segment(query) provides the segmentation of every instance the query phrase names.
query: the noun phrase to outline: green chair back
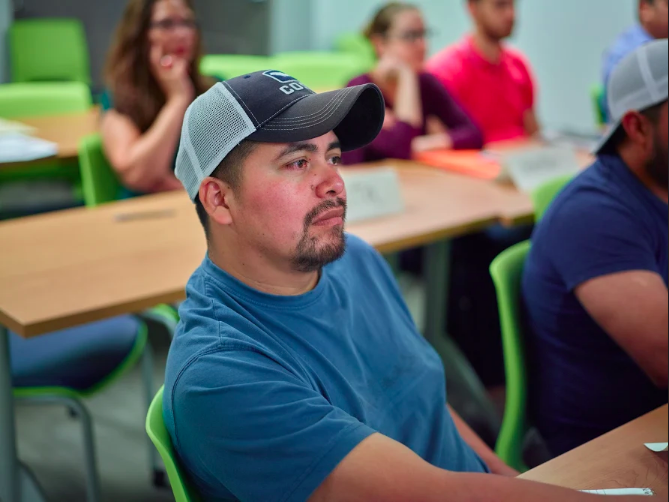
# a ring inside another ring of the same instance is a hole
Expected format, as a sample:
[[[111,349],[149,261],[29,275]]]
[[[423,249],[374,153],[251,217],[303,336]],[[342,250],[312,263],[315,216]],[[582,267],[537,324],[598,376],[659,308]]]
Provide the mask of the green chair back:
[[[42,18],[38,19],[17,20],[10,26],[9,35],[10,64],[13,82],[56,81],[77,81],[87,84],[91,83],[88,49],[83,25],[79,20],[67,18]]]
[[[496,289],[502,336],[506,376],[507,392],[505,414],[496,447],[496,452],[500,458],[512,467],[522,472],[526,470],[523,460],[523,445],[528,428],[526,415],[527,395],[527,375],[521,313],[521,281],[525,260],[530,248],[530,241],[524,241],[502,252],[491,264],[490,271]]]
[[[367,63],[355,55],[345,53],[329,52],[287,52],[276,55],[273,61],[274,69],[284,72],[298,79],[302,83],[317,92],[344,88],[351,79],[369,70]]]
[[[535,210],[535,221],[540,222],[553,201],[565,187],[574,177],[570,175],[569,175],[556,178],[540,186],[530,194]]]
[[[165,426],[163,418],[163,398],[164,386],[158,392],[150,406],[146,421],[146,430],[149,436],[159,453],[165,465],[168,476],[176,502],[198,502],[201,500],[199,496],[189,483],[187,478],[184,472],[179,465],[173,448],[169,434]]]
[[[598,126],[603,127],[607,124],[607,116],[605,108],[605,100],[606,98],[604,85],[598,84],[593,86],[591,90],[591,97],[595,114],[596,121]]]
[[[89,88],[84,84],[76,82],[59,82],[57,83],[36,83],[4,84],[0,85],[0,118],[10,119],[23,117],[53,115],[88,111],[92,105],[92,100]]]
[[[238,76],[263,70],[274,69],[270,57],[251,55],[207,55],[202,58],[200,65],[200,71],[205,75],[216,77],[222,80],[230,79]]]
[[[80,142],[78,151],[84,201],[87,207],[93,207],[117,200],[122,187],[114,171],[104,153],[101,136],[97,133],[83,138]]]
[[[375,63],[376,57],[374,49],[371,43],[362,33],[354,32],[348,32],[340,35],[336,40],[334,46],[335,50],[339,52],[351,54],[356,56],[367,64],[370,70]]]

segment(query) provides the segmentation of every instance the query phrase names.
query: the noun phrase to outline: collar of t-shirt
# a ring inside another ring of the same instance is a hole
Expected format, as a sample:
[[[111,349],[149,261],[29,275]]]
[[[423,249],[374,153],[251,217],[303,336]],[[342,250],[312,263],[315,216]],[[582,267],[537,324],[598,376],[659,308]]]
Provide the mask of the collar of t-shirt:
[[[209,279],[215,282],[225,290],[229,292],[232,297],[240,298],[247,302],[267,308],[286,311],[287,310],[299,310],[307,308],[315,304],[323,295],[328,286],[330,280],[329,269],[327,266],[322,269],[321,276],[316,287],[312,290],[304,294],[296,296],[284,296],[265,293],[255,289],[242,282],[220,268],[207,256],[203,263],[203,268]]]
[[[650,191],[625,163],[621,157],[617,155],[605,154],[598,157],[599,161],[619,180],[621,185],[634,194],[635,197],[648,201],[657,212],[664,218],[669,220],[669,205]]]
[[[493,70],[503,68],[509,55],[505,46],[501,43],[501,56],[499,62],[492,62],[485,58],[475,44],[473,35],[467,35],[464,39],[462,45],[464,53],[468,59],[469,59],[474,63],[482,67]]]

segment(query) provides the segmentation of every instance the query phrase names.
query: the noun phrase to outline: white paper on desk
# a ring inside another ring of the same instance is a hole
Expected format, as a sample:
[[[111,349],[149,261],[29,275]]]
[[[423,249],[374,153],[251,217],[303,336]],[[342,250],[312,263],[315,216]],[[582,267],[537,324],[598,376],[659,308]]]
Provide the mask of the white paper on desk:
[[[616,495],[620,496],[627,495],[641,495],[650,496],[654,495],[653,490],[646,488],[642,489],[616,489],[602,490],[582,491],[586,493],[601,495]]]
[[[644,445],[650,450],[656,453],[666,452],[669,451],[669,443],[648,443]]]
[[[35,128],[24,124],[19,122],[11,121],[4,119],[0,118],[0,135],[8,134],[13,133],[18,133],[30,135],[34,133],[36,130]]]
[[[576,175],[580,170],[578,159],[574,151],[568,148],[554,147],[547,147],[543,148],[534,148],[518,150],[503,155],[502,162],[504,169],[519,190],[526,192],[531,192],[545,183],[556,178],[568,175]]]
[[[348,171],[344,168],[340,172],[345,183],[347,195],[347,222],[353,222],[386,216],[403,212],[405,207],[401,191],[401,187],[398,175],[394,168],[386,167],[380,167]]]
[[[57,144],[22,134],[11,133],[0,135],[0,162],[8,163],[9,162],[25,162],[55,156],[58,152]]]

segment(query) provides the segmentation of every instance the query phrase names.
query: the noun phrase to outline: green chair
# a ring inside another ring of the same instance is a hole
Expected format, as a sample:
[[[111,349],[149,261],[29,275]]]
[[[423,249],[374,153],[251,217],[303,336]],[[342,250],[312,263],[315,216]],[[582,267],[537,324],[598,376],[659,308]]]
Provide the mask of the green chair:
[[[86,469],[86,481],[87,501],[94,502],[100,501],[100,487],[92,418],[83,401],[97,394],[118,380],[141,360],[142,373],[147,411],[153,395],[153,365],[150,348],[147,343],[147,326],[131,316],[122,316],[49,334],[31,339],[24,339],[10,332],[9,344],[14,395],[18,402],[30,404],[60,404],[65,406],[81,421]],[[154,449],[148,444],[152,468],[157,469],[157,460]]]
[[[89,88],[84,84],[76,82],[45,82],[41,83],[0,84],[0,118],[11,119],[34,116],[58,115],[62,114],[84,112],[91,108],[92,100]]]
[[[95,207],[118,200],[121,194],[122,186],[117,177],[104,152],[101,137],[98,133],[83,138],[80,142],[78,151],[84,201],[87,207]],[[143,318],[155,321],[163,325],[172,337],[179,319],[178,314],[174,308],[168,305],[159,305],[141,313]]]
[[[595,114],[596,120],[598,126],[602,127],[606,126],[607,122],[607,116],[605,102],[606,98],[604,85],[598,84],[593,86],[591,90],[591,97]]]
[[[566,175],[554,179],[540,186],[530,194],[535,210],[535,221],[540,222],[553,201],[565,187],[574,177],[570,175]]]
[[[249,73],[263,70],[274,69],[271,58],[265,56],[247,55],[207,55],[202,58],[200,65],[200,70],[203,74],[225,80]]]
[[[276,55],[273,62],[275,69],[291,75],[310,88],[318,92],[337,89],[345,87],[351,79],[369,70],[369,65],[356,55],[334,52],[287,52]]]
[[[9,28],[9,47],[12,82],[59,81],[75,81],[87,84],[91,83],[88,49],[83,25],[79,20],[67,18],[40,18],[40,19],[15,20]]]
[[[371,43],[362,33],[354,32],[348,32],[340,35],[336,40],[333,48],[338,52],[346,53],[354,55],[367,64],[369,70],[373,67],[376,61],[376,57],[374,49]]]
[[[530,241],[524,241],[502,252],[491,264],[490,271],[496,289],[502,336],[505,366],[507,392],[505,413],[496,447],[496,454],[510,466],[522,472],[527,470],[523,460],[523,449],[526,436],[529,429],[526,415],[527,397],[527,373],[521,316],[521,278],[526,257],[530,249]]]
[[[163,418],[163,398],[164,386],[157,393],[150,406],[146,421],[146,430],[148,435],[158,451],[165,465],[168,476],[176,502],[199,502],[201,499],[189,482],[183,470],[179,465],[173,448],[169,434],[165,426]]]

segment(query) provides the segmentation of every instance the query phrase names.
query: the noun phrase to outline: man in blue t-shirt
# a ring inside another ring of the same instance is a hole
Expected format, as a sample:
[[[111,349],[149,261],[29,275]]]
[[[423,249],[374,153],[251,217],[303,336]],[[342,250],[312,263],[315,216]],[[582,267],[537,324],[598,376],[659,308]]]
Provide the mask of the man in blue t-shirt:
[[[379,89],[372,84],[316,95],[290,76],[275,70],[250,74],[216,85],[192,104],[185,117],[176,173],[194,202],[207,235],[209,253],[189,282],[178,329],[168,359],[164,399],[164,418],[180,461],[205,500],[345,502],[380,501],[586,502],[594,496],[487,474],[514,475],[447,406],[444,373],[439,357],[418,333],[385,261],[368,245],[343,232],[347,194],[338,170],[341,152],[367,145],[382,128],[385,106]]]
[[[613,73],[609,87],[609,101],[616,124],[598,152],[596,163],[575,179],[556,199],[535,231],[524,275],[523,290],[530,323],[531,403],[533,419],[555,455],[559,455],[667,403],[669,334],[668,327],[668,182],[667,69],[668,43],[664,40],[648,44],[626,58]]]
[[[628,55],[633,52],[641,46],[654,40],[665,39],[669,36],[668,0],[639,0],[639,22],[620,35],[606,52],[603,59],[603,83],[606,88],[612,73],[616,66]],[[607,120],[610,120],[608,107],[606,107]]]

